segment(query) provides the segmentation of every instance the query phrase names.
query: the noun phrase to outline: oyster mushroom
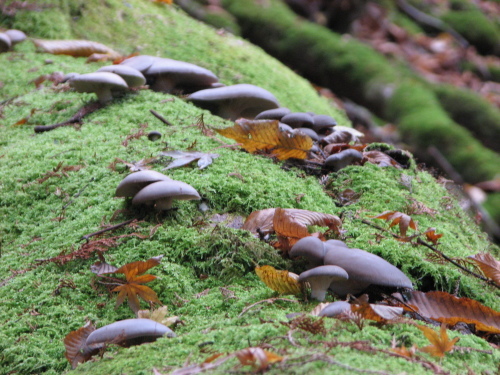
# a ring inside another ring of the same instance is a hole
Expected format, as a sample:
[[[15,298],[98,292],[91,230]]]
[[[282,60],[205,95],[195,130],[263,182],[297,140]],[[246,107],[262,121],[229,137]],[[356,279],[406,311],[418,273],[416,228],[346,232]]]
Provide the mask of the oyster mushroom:
[[[173,200],[200,200],[201,198],[198,192],[190,185],[181,181],[172,180],[168,181],[161,181],[152,183],[145,187],[136,194],[132,201],[133,206],[142,204],[149,205],[154,205],[156,210],[160,211],[164,210],[168,210],[172,208]]]
[[[291,112],[288,108],[284,107],[280,107],[278,108],[272,109],[264,111],[255,116],[255,120],[261,119],[274,120],[281,120],[282,117],[291,113]]]
[[[122,61],[119,65],[127,66],[135,69],[143,73],[149,68],[158,57],[151,56],[147,55],[139,55],[137,56],[131,57]]]
[[[309,268],[313,268],[324,264],[324,257],[326,253],[326,250],[323,242],[316,237],[309,236],[301,239],[293,246],[289,252],[289,257],[297,257],[301,256],[306,258],[309,264]]]
[[[128,85],[123,78],[116,74],[108,72],[95,72],[93,73],[81,74],[69,80],[69,85],[74,88],[78,92],[94,93],[97,95],[99,102],[103,104],[108,102],[113,99],[112,91],[122,91],[128,89]]]
[[[153,320],[147,319],[140,318],[136,319],[129,319],[118,321],[102,327],[92,332],[86,339],[86,345],[92,349],[101,347],[108,343],[113,343],[122,346],[127,346],[138,345],[147,342],[152,342],[163,336],[172,337],[176,337],[176,334],[169,328],[164,325]]]
[[[21,42],[25,40],[27,37],[25,33],[19,30],[15,29],[10,29],[4,32],[9,38],[11,42],[12,46]]]
[[[108,66],[104,66],[97,70],[97,72],[108,72],[116,74],[123,78],[129,88],[133,88],[141,86],[145,84],[146,80],[142,73],[138,70],[128,66],[124,65],[112,65]]]
[[[338,281],[344,281],[349,278],[348,273],[342,268],[338,266],[326,265],[316,267],[304,272],[299,275],[299,282],[309,282],[311,289],[311,297],[319,301],[324,301],[328,289],[332,283],[334,284]]]
[[[170,93],[179,92],[186,92],[190,93],[202,89],[210,88],[218,84],[218,79],[216,75],[209,70],[193,64],[181,61],[163,58],[155,58],[151,66],[144,71],[145,76],[151,89],[155,91]]]
[[[332,303],[331,303],[326,306],[319,312],[318,316],[321,317],[334,317],[338,316],[342,314],[349,313],[351,310],[351,306],[348,302],[344,301],[336,301]]]
[[[234,120],[241,117],[252,119],[262,111],[279,107],[277,99],[268,91],[255,85],[247,84],[238,84],[236,85],[198,91],[188,96],[188,100],[200,107],[206,109],[219,116],[227,119]]]
[[[317,133],[321,133],[326,130],[330,129],[335,126],[337,125],[337,121],[330,116],[326,115],[314,115],[313,118],[313,127],[312,125],[313,130],[317,132]]]
[[[0,33],[0,53],[8,51],[11,47],[11,41],[7,34],[5,33]]]
[[[282,117],[281,122],[287,124],[293,128],[301,128],[305,127],[312,128],[313,124],[313,118],[309,113],[299,112],[294,112],[296,113],[291,113]]]
[[[172,181],[172,179],[162,173],[151,170],[144,170],[129,174],[121,181],[116,190],[115,196],[120,197],[131,197],[135,196],[138,192],[148,185],[155,182],[162,181]]]
[[[359,162],[363,159],[363,154],[355,149],[347,149],[329,156],[324,163],[325,166],[330,168],[336,172],[349,165]]]

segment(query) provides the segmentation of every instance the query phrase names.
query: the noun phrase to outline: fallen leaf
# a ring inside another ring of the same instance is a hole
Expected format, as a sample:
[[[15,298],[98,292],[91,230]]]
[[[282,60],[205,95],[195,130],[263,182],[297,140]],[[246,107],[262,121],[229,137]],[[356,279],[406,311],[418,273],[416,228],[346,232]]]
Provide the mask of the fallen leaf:
[[[435,232],[435,228],[430,228],[425,232],[426,238],[426,239],[436,245],[438,244],[438,240],[444,235],[442,234],[436,234]]]
[[[234,126],[223,129],[214,129],[220,134],[224,136],[236,140],[247,151],[251,153],[266,152],[276,157],[280,160],[285,160],[290,158],[305,159],[308,151],[313,147],[313,140],[308,136],[299,132],[295,134],[280,131],[278,121],[262,120],[251,120],[241,119],[236,121]]]
[[[491,254],[487,253],[479,253],[470,257],[480,268],[486,277],[492,280],[498,285],[500,285],[500,262],[494,258]]]
[[[116,59],[120,57],[120,54],[108,47],[100,43],[86,40],[50,40],[34,39],[33,42],[35,46],[44,52],[59,55],[69,55],[75,57],[89,57],[94,54],[101,54],[107,56],[111,59]]]
[[[284,295],[288,294],[297,295],[301,293],[301,289],[300,285],[298,281],[298,275],[285,270],[277,270],[271,266],[265,265],[260,267],[256,267],[255,271],[261,280],[263,282],[271,289],[279,293]]]
[[[161,256],[151,258],[146,261],[138,261],[126,264],[115,271],[110,273],[116,274],[120,273],[124,274],[126,278],[126,282],[112,290],[114,292],[119,292],[116,304],[116,307],[120,306],[126,298],[131,309],[137,314],[140,308],[140,305],[138,297],[140,297],[147,302],[161,304],[155,292],[151,289],[143,284],[153,281],[157,277],[149,274],[141,275],[146,271],[160,263],[162,256]]]
[[[245,349],[235,352],[235,354],[238,359],[243,366],[252,366],[256,372],[265,370],[270,364],[282,361],[283,357],[271,352],[258,347],[250,347]]]
[[[175,159],[166,167],[162,170],[166,170],[185,166],[197,160],[198,160],[198,168],[203,169],[209,166],[214,161],[212,160],[220,156],[217,154],[211,154],[199,152],[188,152],[175,150],[171,151],[161,152],[160,156],[167,156]]]
[[[409,227],[417,231],[417,225],[410,216],[398,211],[386,211],[376,216],[370,216],[373,218],[379,219],[383,219],[391,222],[390,227],[396,226],[395,225],[399,224],[400,234],[404,237],[406,237],[406,233],[408,228]]]
[[[299,209],[288,209],[276,208],[273,220],[273,227],[278,236],[290,237],[298,239],[309,236],[308,226],[325,226],[332,230],[336,230],[342,225],[340,218],[334,215]]]
[[[366,161],[371,163],[382,167],[385,166],[392,166],[396,168],[401,168],[401,166],[398,162],[388,155],[383,152],[374,150],[375,151],[367,151],[363,152],[363,159]]]
[[[417,349],[416,345],[413,345],[409,348],[404,347],[406,346],[399,347],[395,347],[391,348],[391,351],[399,355],[409,358],[413,358]]]
[[[434,356],[442,358],[445,354],[453,349],[456,342],[459,341],[459,337],[449,340],[447,333],[446,325],[442,323],[439,334],[434,330],[432,328],[421,325],[416,325],[424,334],[426,338],[430,341],[431,345],[418,349]]]
[[[64,339],[65,352],[65,356],[71,365],[73,369],[80,363],[88,361],[91,357],[99,352],[99,348],[95,349],[89,348],[86,344],[86,340],[89,335],[97,328],[89,322],[82,327],[77,330],[70,332]]]
[[[249,231],[256,235],[274,233],[273,222],[275,211],[275,207],[266,209],[255,211],[250,214],[245,221],[241,229],[244,229]]]

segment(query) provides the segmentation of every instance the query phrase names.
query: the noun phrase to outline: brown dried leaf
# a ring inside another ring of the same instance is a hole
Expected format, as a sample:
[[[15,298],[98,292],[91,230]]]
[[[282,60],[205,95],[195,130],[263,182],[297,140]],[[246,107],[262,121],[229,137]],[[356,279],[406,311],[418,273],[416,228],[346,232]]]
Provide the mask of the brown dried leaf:
[[[271,352],[258,347],[250,347],[236,352],[235,354],[238,359],[243,366],[249,365],[253,367],[256,372],[265,370],[270,364],[282,361],[283,357]]]
[[[279,293],[284,295],[288,294],[297,295],[301,293],[301,289],[300,285],[298,281],[298,275],[289,272],[285,270],[277,270],[271,266],[265,265],[260,267],[256,267],[255,271],[261,280],[263,282],[271,289]]]
[[[374,150],[375,151],[367,151],[363,152],[363,157],[366,161],[379,166],[392,166],[397,168],[401,168],[401,166],[398,162],[388,155],[383,152]]]
[[[494,258],[491,254],[487,253],[479,253],[470,257],[480,268],[486,277],[492,280],[498,285],[500,285],[500,262]]]
[[[89,322],[82,327],[77,330],[71,332],[64,338],[65,352],[65,357],[70,363],[73,369],[80,363],[86,362],[94,355],[98,353],[99,349],[100,348],[94,349],[89,348],[86,344],[86,340],[89,335],[97,328]]]
[[[36,47],[42,50],[43,52],[58,55],[69,55],[75,57],[88,57],[96,53],[105,55],[111,58],[116,59],[120,57],[120,54],[108,47],[100,43],[86,40],[50,40],[34,39],[33,41]]]
[[[438,240],[444,235],[442,234],[436,234],[435,232],[435,228],[430,228],[425,232],[426,238],[426,239],[436,245],[438,244]]]
[[[309,236],[310,236],[307,226],[325,226],[332,230],[337,230],[342,225],[340,218],[334,215],[299,209],[286,209],[276,208],[273,221],[273,226],[275,231],[279,236],[296,238],[298,239]]]
[[[481,304],[477,301],[464,297],[458,298],[446,292],[434,291],[425,293],[417,291],[413,291],[404,295],[409,296],[408,304],[415,308],[420,315],[448,325],[453,326],[460,322],[470,324],[474,324],[477,330],[496,334],[500,333],[500,312],[494,310]]]
[[[217,132],[225,137],[233,139],[240,143],[245,150],[251,153],[255,153],[259,151],[264,151],[276,157],[280,160],[285,160],[290,158],[305,159],[308,151],[313,147],[313,140],[308,136],[301,133],[291,134],[280,131],[278,121],[260,120],[251,120],[241,119],[236,121],[235,126],[223,129],[216,129]]]
[[[269,208],[265,209],[252,212],[247,218],[241,229],[248,230],[256,235],[260,233],[263,234],[274,233],[273,220],[276,208]]]
[[[370,216],[373,218],[379,219],[383,219],[391,222],[390,227],[396,226],[395,225],[399,224],[399,228],[401,236],[406,237],[406,233],[408,228],[409,227],[417,231],[417,225],[410,216],[398,211],[386,211],[381,214],[376,216]]]
[[[454,347],[455,343],[459,340],[459,337],[454,338],[453,340],[449,340],[445,324],[442,324],[440,330],[439,334],[431,328],[421,325],[416,325],[424,334],[429,341],[430,341],[431,345],[419,349],[432,355],[440,358],[444,357],[445,353],[451,351]]]

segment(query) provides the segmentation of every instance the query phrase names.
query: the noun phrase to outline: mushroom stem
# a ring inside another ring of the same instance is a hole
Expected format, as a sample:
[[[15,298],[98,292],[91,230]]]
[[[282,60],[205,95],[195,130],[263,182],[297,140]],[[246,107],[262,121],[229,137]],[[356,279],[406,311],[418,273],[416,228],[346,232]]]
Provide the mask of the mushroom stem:
[[[170,210],[172,208],[173,204],[173,199],[171,198],[164,198],[166,199],[161,199],[156,201],[155,208],[155,210],[160,211],[166,210]]]
[[[106,87],[96,91],[96,94],[100,103],[103,104],[110,102],[113,98],[111,91],[111,89]]]
[[[318,285],[314,287],[312,287],[311,292],[311,298],[321,302],[325,300],[326,294],[328,287],[327,285],[324,289],[325,285]],[[309,281],[310,283],[312,282],[310,281]]]

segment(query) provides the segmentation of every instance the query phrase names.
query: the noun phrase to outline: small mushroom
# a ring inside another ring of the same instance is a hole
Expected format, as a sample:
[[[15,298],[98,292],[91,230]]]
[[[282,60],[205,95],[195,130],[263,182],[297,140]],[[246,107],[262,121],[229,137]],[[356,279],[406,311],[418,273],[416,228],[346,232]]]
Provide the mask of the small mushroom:
[[[293,133],[294,129],[288,125],[283,123],[279,122],[279,127],[280,131],[285,132]]]
[[[337,124],[336,120],[331,117],[332,116],[324,115],[314,115],[313,118],[313,130],[317,132],[318,133],[322,133],[324,129],[325,130],[330,128],[336,126]]]
[[[162,181],[172,181],[172,179],[162,173],[151,170],[144,170],[129,174],[121,181],[116,190],[115,196],[120,197],[131,197],[135,196],[138,192],[148,185],[155,182]]]
[[[309,268],[313,268],[324,264],[324,258],[326,251],[323,241],[316,237],[309,236],[301,239],[294,244],[289,252],[289,257],[297,257],[301,256],[306,258],[309,264]]]
[[[351,310],[351,306],[348,302],[344,301],[336,301],[334,302],[329,304],[320,311],[318,316],[321,317],[334,317],[338,316],[342,314],[349,313]]]
[[[162,58],[155,58],[151,66],[144,71],[145,76],[151,89],[154,91],[170,93],[184,92],[190,93],[202,89],[207,89],[218,83],[218,78],[209,70],[193,64],[177,60]]]
[[[264,111],[255,116],[255,120],[263,119],[272,120],[281,120],[282,117],[286,115],[291,113],[291,112],[288,108],[284,107],[281,107],[277,108]]]
[[[7,34],[5,33],[0,33],[0,53],[8,51],[11,47],[11,41]]]
[[[19,30],[15,29],[10,29],[4,32],[9,38],[11,42],[12,46],[26,40],[27,37],[25,33]]]
[[[154,142],[155,141],[159,140],[162,136],[162,134],[160,132],[156,131],[150,131],[147,136],[149,140]]]
[[[116,74],[123,78],[129,88],[133,88],[141,86],[145,84],[146,80],[142,73],[138,70],[134,68],[124,65],[112,65],[108,66],[104,66],[97,70],[97,72],[108,72]]]
[[[242,117],[252,119],[262,111],[278,107],[278,100],[268,91],[255,85],[247,84],[239,84],[235,85],[198,91],[188,96],[188,100],[200,107],[209,110],[218,116],[232,120]]]
[[[143,204],[150,205],[154,205],[156,210],[160,211],[164,210],[168,210],[172,208],[173,200],[200,200],[201,198],[198,192],[190,185],[181,181],[172,180],[168,181],[162,181],[151,183],[136,194],[132,201],[133,206]]]
[[[176,334],[169,328],[164,325],[153,320],[140,318],[138,319],[129,319],[118,321],[100,328],[92,332],[86,339],[86,345],[91,348],[99,348],[108,343],[112,343],[122,346],[127,346],[138,345],[147,342],[152,342],[163,336],[172,337],[176,337]]]
[[[300,282],[309,282],[311,289],[311,297],[319,301],[324,301],[328,289],[332,283],[334,284],[338,281],[343,281],[349,278],[348,274],[342,267],[327,265],[326,265],[313,268],[300,274],[299,279]]]
[[[128,66],[137,70],[143,73],[151,66],[157,57],[146,55],[137,55],[139,56],[134,56],[129,58],[122,61],[119,65]]]
[[[72,78],[69,82],[70,86],[74,88],[78,92],[96,93],[97,96],[100,103],[106,103],[113,100],[112,91],[127,90],[128,86],[123,78],[116,74],[108,72],[96,72],[92,73],[82,74]]]
[[[308,136],[314,141],[318,141],[319,140],[319,136],[313,129],[301,127],[300,128],[296,128],[293,133],[300,132]]]
[[[355,149],[347,149],[329,156],[324,163],[325,166],[330,168],[336,172],[349,165],[359,162],[363,159],[363,154]]]
[[[291,113],[282,117],[281,122],[285,123],[289,125],[293,128],[297,128],[306,127],[312,128],[313,124],[313,118],[309,113],[299,112],[294,112],[296,113]]]
[[[348,294],[357,294],[361,292],[370,285],[376,285],[392,287],[408,288],[413,289],[412,283],[406,275],[399,269],[382,258],[369,252],[359,249],[340,246],[334,246],[325,241],[324,246],[326,252],[324,258],[324,264],[329,265],[335,265],[341,267],[347,271],[350,279],[332,284],[330,288],[334,293],[342,297]]]

